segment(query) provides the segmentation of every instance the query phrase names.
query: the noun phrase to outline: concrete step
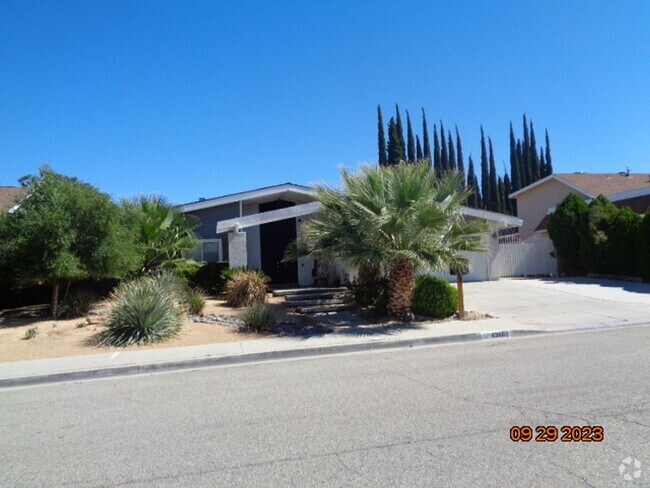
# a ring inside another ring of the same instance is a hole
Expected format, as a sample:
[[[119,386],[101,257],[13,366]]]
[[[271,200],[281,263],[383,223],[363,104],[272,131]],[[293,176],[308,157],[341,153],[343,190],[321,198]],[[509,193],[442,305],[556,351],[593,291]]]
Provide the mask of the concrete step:
[[[351,304],[333,304],[331,305],[319,305],[299,307],[296,310],[301,313],[313,313],[330,312],[350,310],[355,307]]]
[[[317,300],[326,299],[333,299],[341,297],[341,292],[321,292],[319,293],[302,294],[290,295],[285,295],[285,300],[288,301]]]
[[[347,289],[344,287],[307,287],[305,288],[297,288],[283,289],[273,290],[272,294],[276,297],[291,295],[297,295],[314,293],[333,292],[341,292]]]
[[[302,300],[304,299],[296,300],[286,300],[284,304],[288,307],[315,306],[313,305],[317,305],[342,304],[346,301],[342,298],[328,298],[326,299],[312,299]]]

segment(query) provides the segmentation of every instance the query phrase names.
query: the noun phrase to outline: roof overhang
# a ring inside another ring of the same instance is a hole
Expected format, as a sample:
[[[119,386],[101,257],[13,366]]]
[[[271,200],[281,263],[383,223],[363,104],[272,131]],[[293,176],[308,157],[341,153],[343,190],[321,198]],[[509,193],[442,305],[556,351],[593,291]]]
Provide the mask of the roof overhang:
[[[209,199],[178,205],[176,208],[182,213],[200,210],[240,202],[244,202],[269,201],[274,199],[294,197],[308,200],[313,199],[314,189],[307,187],[288,183],[265,188],[242,192],[215,198]]]
[[[515,199],[519,196],[526,192],[547,182],[553,180],[557,181],[578,192],[588,198],[595,198],[596,196],[554,174],[548,176],[539,180],[508,195],[510,199]]]

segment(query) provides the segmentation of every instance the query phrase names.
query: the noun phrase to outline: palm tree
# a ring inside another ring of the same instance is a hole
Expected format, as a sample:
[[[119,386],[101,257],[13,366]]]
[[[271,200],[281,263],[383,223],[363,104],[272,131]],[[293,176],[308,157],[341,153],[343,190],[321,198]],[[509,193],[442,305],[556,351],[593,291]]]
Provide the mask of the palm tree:
[[[466,270],[469,263],[460,251],[484,251],[481,235],[485,230],[484,222],[477,220],[466,220],[461,211],[462,205],[469,195],[469,190],[462,189],[462,175],[450,173],[438,178],[427,163],[381,167],[365,167],[354,173],[342,169],[343,189],[336,189],[324,186],[316,186],[316,199],[321,205],[316,217],[305,225],[303,235],[295,252],[322,258],[336,259],[362,270],[380,270],[389,277],[389,314],[402,319],[410,319],[416,272],[447,269]]]
[[[197,244],[197,238],[193,231],[197,224],[177,211],[173,206],[160,197],[154,196],[142,196],[134,200],[123,203],[139,231],[143,257],[143,264],[141,272],[146,272],[168,262],[183,258],[184,254],[193,250]]]

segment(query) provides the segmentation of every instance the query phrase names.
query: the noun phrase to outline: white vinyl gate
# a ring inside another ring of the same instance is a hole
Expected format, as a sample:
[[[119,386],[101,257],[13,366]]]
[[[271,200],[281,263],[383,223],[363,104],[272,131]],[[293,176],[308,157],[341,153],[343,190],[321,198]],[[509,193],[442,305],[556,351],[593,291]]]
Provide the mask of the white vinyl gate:
[[[557,260],[555,256],[553,243],[546,232],[540,232],[532,235],[525,240],[520,240],[518,235],[505,236],[499,237],[499,250],[496,261],[500,268],[502,277],[552,276],[557,275]]]

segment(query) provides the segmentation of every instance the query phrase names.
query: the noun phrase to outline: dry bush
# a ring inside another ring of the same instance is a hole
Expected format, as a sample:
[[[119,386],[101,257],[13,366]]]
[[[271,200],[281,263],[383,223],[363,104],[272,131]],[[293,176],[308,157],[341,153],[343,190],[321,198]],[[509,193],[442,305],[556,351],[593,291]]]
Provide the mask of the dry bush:
[[[242,269],[240,270],[235,270],[226,283],[223,295],[228,305],[235,307],[245,307],[250,306],[256,303],[264,303],[266,300],[266,286],[270,279],[260,271],[256,270],[248,270]]]

